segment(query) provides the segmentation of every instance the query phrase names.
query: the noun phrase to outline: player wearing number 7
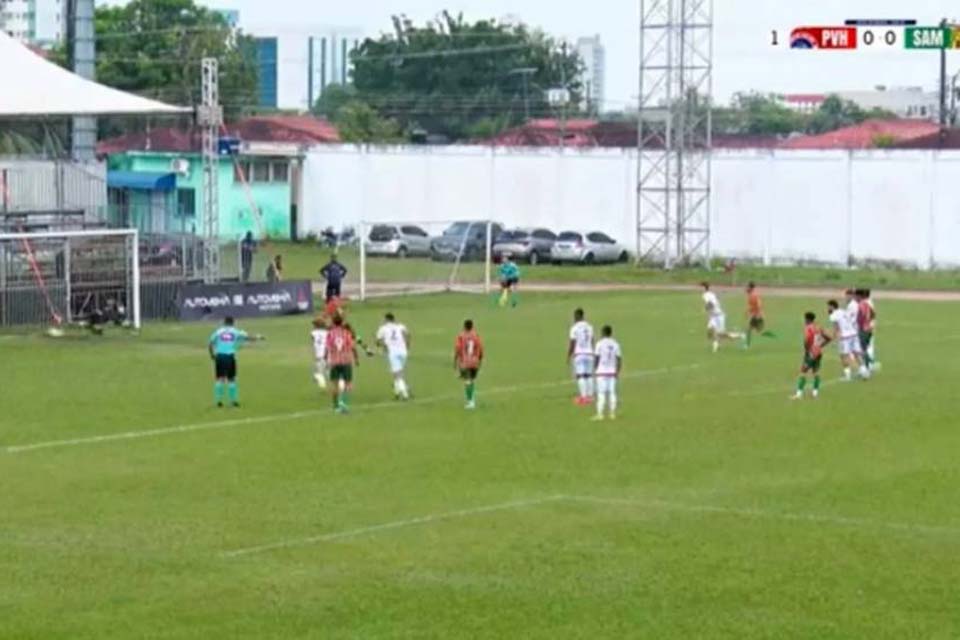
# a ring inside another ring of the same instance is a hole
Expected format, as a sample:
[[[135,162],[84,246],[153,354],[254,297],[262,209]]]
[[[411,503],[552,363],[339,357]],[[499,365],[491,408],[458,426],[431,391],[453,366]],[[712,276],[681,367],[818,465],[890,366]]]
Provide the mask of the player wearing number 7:
[[[476,380],[485,355],[482,341],[475,329],[473,321],[468,319],[464,322],[463,330],[456,338],[453,363],[455,370],[459,371],[460,378],[464,381],[465,401],[465,409],[472,410],[476,408]]]
[[[394,394],[397,399],[405,401],[409,399],[409,391],[404,374],[410,343],[409,333],[406,326],[396,321],[395,316],[388,312],[385,316],[385,322],[378,330],[376,337],[377,346],[382,350],[386,350],[391,373],[394,378]]]
[[[595,362],[597,414],[593,419],[599,421],[604,420],[605,407],[609,404],[609,416],[611,420],[616,419],[616,412],[618,404],[617,389],[617,383],[622,367],[622,354],[620,346],[613,336],[612,326],[606,325],[601,330],[602,339],[597,343],[595,350]]]

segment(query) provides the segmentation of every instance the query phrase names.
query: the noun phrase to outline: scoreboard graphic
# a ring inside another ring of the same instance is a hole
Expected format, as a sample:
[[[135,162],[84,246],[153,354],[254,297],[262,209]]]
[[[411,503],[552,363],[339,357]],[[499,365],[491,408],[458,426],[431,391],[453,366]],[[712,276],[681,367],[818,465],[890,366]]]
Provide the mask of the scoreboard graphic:
[[[802,25],[789,30],[789,38],[783,38],[778,30],[771,31],[772,46],[803,50],[850,50],[889,51],[893,49],[938,50],[960,49],[960,24],[924,26],[918,25],[916,20],[885,19],[881,20],[859,20],[851,19],[838,26]]]

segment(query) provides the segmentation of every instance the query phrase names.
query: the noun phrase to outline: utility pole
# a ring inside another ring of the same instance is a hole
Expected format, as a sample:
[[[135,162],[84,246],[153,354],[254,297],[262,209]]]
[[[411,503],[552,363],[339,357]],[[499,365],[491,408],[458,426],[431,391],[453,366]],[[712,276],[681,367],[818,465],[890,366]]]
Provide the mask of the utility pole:
[[[68,49],[72,57],[72,69],[78,76],[90,80],[95,80],[94,0],[70,0],[68,16],[68,30],[69,36]],[[71,147],[72,157],[76,160],[86,161],[94,159],[97,134],[97,119],[87,116],[72,118]]]
[[[560,144],[561,150],[565,147],[567,123],[567,104],[569,100],[566,74],[567,43],[564,41],[561,48],[562,51],[560,73],[561,71],[561,88],[564,93],[563,98],[561,117],[561,139]]]
[[[939,120],[941,127],[945,127],[947,123],[947,101],[946,97],[947,87],[946,54],[946,47],[948,44],[946,42],[940,51],[940,73],[939,114]],[[948,24],[947,18],[943,18],[940,24],[941,29],[945,30]]]
[[[525,122],[528,122],[530,118],[529,99],[529,78],[536,73],[538,69],[534,67],[523,67],[510,70],[509,75],[513,76],[518,75],[521,77],[522,85],[524,108]]]

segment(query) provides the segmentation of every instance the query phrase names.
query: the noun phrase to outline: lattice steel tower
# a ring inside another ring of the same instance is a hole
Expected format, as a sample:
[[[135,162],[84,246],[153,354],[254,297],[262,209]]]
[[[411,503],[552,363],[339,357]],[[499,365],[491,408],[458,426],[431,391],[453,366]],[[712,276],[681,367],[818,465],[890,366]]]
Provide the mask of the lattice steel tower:
[[[203,58],[201,77],[201,104],[198,109],[198,124],[202,130],[202,167],[203,201],[202,216],[203,258],[202,271],[204,282],[215,283],[220,280],[219,213],[219,156],[218,143],[223,120],[223,111],[219,101],[219,78],[218,61],[214,58]]]
[[[708,260],[710,251],[710,199],[712,124],[711,108],[712,98],[713,0],[640,0],[640,87],[638,119],[637,224],[638,262],[656,264],[666,267]]]

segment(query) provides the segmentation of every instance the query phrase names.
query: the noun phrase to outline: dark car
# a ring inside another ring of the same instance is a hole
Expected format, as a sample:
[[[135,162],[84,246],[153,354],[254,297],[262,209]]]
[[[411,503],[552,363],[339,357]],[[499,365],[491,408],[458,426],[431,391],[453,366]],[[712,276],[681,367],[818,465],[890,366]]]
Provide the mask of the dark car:
[[[526,228],[504,231],[497,237],[493,247],[493,259],[500,260],[503,256],[508,255],[515,259],[535,265],[542,261],[550,259],[552,248],[557,238],[556,234],[545,228]]]
[[[470,261],[485,260],[487,247],[487,230],[489,226],[491,238],[496,238],[502,233],[503,229],[502,225],[485,221],[461,221],[453,224],[439,237],[434,240],[431,247],[431,259],[439,261]]]

